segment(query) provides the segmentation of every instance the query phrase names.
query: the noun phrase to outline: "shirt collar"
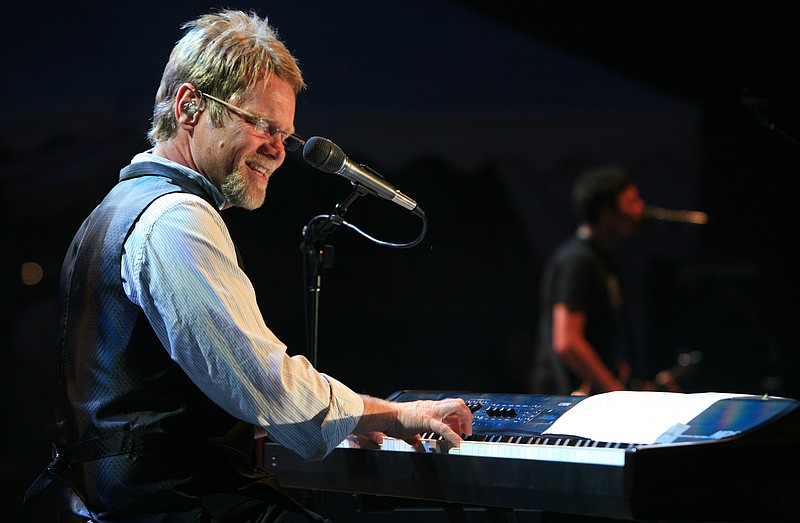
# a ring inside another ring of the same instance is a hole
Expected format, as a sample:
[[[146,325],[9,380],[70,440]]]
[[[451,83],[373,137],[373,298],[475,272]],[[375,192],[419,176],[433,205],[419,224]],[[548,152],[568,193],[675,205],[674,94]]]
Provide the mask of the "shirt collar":
[[[154,162],[162,164],[178,170],[185,175],[194,181],[202,185],[213,199],[218,209],[221,210],[226,206],[227,200],[218,188],[203,175],[183,165],[153,153],[152,149],[135,155],[130,163],[149,162]]]

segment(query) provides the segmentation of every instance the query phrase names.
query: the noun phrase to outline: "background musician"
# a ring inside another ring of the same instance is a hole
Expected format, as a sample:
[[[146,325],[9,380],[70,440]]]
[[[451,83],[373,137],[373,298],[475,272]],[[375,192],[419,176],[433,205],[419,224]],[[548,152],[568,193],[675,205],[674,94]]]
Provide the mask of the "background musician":
[[[573,199],[579,223],[577,231],[556,249],[547,262],[542,275],[537,345],[532,372],[532,390],[536,393],[559,394],[585,394],[626,389],[634,376],[626,355],[627,338],[623,310],[623,294],[611,256],[612,249],[622,241],[637,234],[645,214],[645,204],[629,173],[621,167],[610,165],[587,170],[578,179],[573,188]]]

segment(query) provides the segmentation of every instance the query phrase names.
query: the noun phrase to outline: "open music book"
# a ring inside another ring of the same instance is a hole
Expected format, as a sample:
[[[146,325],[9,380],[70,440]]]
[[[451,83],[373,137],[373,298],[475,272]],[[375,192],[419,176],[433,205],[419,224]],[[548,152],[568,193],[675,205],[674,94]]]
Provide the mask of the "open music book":
[[[599,441],[637,444],[670,443],[687,428],[689,422],[716,402],[723,399],[745,396],[741,394],[717,393],[684,393],[629,391],[616,391],[587,397],[560,416],[544,434],[572,435]],[[723,437],[730,434],[719,434]]]

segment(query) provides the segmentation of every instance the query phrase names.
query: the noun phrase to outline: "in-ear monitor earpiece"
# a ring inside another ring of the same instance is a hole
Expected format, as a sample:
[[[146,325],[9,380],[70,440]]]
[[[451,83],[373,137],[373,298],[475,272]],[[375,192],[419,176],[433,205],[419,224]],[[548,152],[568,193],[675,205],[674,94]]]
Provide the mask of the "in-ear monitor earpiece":
[[[197,104],[193,101],[189,101],[183,105],[183,107],[187,115],[190,119],[194,119],[200,110]]]

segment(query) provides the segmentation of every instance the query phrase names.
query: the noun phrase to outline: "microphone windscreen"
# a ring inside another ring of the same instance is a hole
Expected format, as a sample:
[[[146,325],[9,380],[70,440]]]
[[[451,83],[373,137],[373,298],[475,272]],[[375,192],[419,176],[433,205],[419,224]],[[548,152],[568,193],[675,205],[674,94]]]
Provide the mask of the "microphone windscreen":
[[[329,140],[318,136],[314,136],[307,141],[303,149],[303,157],[310,165],[325,172],[336,173],[341,169],[345,162],[346,158],[345,154],[339,147]]]

